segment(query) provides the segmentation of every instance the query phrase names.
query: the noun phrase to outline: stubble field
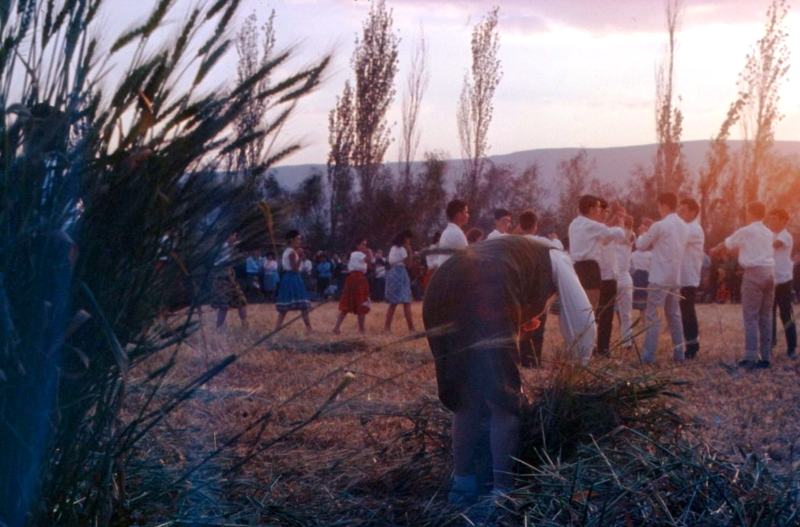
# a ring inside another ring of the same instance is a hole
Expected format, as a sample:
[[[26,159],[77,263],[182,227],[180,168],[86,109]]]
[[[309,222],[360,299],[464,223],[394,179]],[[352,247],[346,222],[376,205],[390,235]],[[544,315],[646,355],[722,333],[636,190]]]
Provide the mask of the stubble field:
[[[126,481],[133,523],[165,525],[428,525],[463,524],[464,518],[444,504],[451,467],[448,439],[449,414],[438,404],[432,359],[425,338],[410,338],[401,313],[396,313],[393,334],[382,334],[386,304],[376,303],[367,318],[367,335],[357,334],[355,317],[346,318],[341,336],[331,334],[337,312],[335,303],[320,306],[310,314],[315,331],[307,335],[300,321],[263,342],[258,342],[274,328],[276,314],[273,304],[249,305],[249,328],[243,330],[235,312],[229,313],[226,328],[215,329],[215,313],[205,306],[198,330],[174,352],[175,367],[159,386],[160,394],[176,390],[209,368],[234,355],[234,361],[226,370],[198,388],[178,410],[169,414],[141,444]],[[656,368],[640,366],[636,349],[615,348],[609,361],[593,359],[589,366],[622,377],[655,376],[688,382],[669,388],[682,397],[667,403],[683,420],[673,433],[710,455],[737,464],[753,457],[775,474],[792,473],[800,456],[800,364],[787,358],[781,331],[771,368],[747,372],[733,367],[742,355],[743,336],[739,305],[698,305],[702,348],[696,361],[673,364],[664,327]],[[555,354],[562,341],[555,318],[547,326],[544,369],[522,371],[527,397],[533,401],[559,368]],[[128,414],[151,394],[155,381],[148,377],[168,361],[166,356],[141,365],[132,372]],[[420,302],[412,305],[417,330],[422,329]]]

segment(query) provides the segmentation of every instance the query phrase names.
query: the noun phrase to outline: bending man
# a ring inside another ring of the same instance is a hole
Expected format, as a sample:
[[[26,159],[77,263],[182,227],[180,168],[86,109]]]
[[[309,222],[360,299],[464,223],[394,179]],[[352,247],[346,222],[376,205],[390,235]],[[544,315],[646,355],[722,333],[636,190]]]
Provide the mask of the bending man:
[[[544,313],[549,298],[558,292],[562,304],[561,327],[567,344],[585,365],[591,355],[596,332],[592,307],[573,269],[568,255],[526,238],[507,236],[472,246],[448,259],[431,278],[423,307],[423,319],[426,330],[442,330],[428,338],[435,361],[439,398],[453,413],[452,429],[454,464],[454,479],[450,502],[468,502],[477,498],[478,492],[473,457],[481,415],[489,411],[494,492],[502,493],[511,489],[513,482],[513,457],[517,454],[521,389],[517,336],[521,328],[536,326],[530,321]]]

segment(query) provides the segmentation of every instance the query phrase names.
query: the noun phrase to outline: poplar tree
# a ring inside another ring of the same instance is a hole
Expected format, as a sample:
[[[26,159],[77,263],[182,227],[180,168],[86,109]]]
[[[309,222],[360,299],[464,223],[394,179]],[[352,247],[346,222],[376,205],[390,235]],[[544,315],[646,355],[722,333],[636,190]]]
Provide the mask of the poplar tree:
[[[493,113],[493,96],[502,76],[500,61],[497,56],[499,51],[498,14],[500,8],[495,6],[473,30],[471,42],[472,64],[470,72],[465,75],[457,112],[457,122],[460,143],[465,164],[465,170],[461,181],[458,186],[459,194],[469,203],[472,210],[479,212],[480,184],[489,148],[488,133]]]
[[[656,72],[656,133],[658,145],[654,165],[654,190],[658,193],[670,191],[677,192],[685,182],[687,175],[681,140],[683,116],[681,110],[675,105],[674,72],[674,65],[677,48],[677,35],[683,10],[680,0],[666,0],[665,7],[668,44],[664,57]]]
[[[394,80],[398,69],[398,47],[400,40],[393,32],[393,20],[391,10],[387,11],[385,0],[373,0],[368,18],[363,25],[363,32],[361,38],[356,40],[356,47],[351,61],[355,76],[354,110],[355,114],[355,140],[352,151],[352,161],[359,178],[362,202],[371,203],[385,153],[391,141],[389,124],[386,116],[395,96]]]
[[[743,157],[744,174],[741,182],[742,196],[745,203],[758,199],[760,182],[766,177],[768,161],[774,141],[774,127],[784,117],[777,108],[780,98],[779,89],[789,70],[790,51],[787,44],[788,30],[784,22],[788,9],[785,0],[773,0],[768,9],[764,35],[747,54],[745,66],[738,79],[739,96],[747,101],[742,114],[741,124],[744,138]]]
[[[329,141],[330,151],[327,164],[327,177],[330,199],[330,234],[332,243],[335,247],[342,239],[344,218],[347,218],[352,208],[353,176],[351,165],[351,158],[355,142],[355,128],[354,95],[349,79],[345,84],[342,95],[336,99],[336,106],[329,114]]]

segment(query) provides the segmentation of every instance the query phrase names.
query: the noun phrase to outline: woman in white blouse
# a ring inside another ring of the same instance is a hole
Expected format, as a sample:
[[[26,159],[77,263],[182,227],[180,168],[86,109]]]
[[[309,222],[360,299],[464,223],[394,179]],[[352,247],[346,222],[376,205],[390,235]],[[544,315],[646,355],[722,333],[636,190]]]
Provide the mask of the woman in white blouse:
[[[367,238],[360,237],[355,240],[354,248],[349,257],[347,278],[344,283],[339,303],[339,313],[333,330],[333,334],[340,334],[342,322],[348,313],[355,314],[358,320],[358,328],[360,333],[365,334],[365,318],[371,308],[370,294],[368,282],[366,275],[369,266],[373,260],[373,253],[367,246]]]
[[[394,314],[398,304],[403,304],[403,310],[409,331],[415,331],[411,311],[411,287],[409,275],[407,268],[411,263],[412,258],[411,243],[413,236],[410,230],[404,230],[395,236],[388,258],[390,269],[387,273],[385,295],[386,302],[390,304],[387,311],[384,332],[390,332]]]

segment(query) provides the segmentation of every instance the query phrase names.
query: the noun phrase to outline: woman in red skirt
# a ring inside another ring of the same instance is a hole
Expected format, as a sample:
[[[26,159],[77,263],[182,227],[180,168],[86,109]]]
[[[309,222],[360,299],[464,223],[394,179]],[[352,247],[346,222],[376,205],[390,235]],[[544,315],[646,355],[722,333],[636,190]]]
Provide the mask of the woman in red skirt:
[[[367,246],[367,238],[356,238],[355,245],[355,250],[351,252],[348,265],[349,273],[344,285],[339,304],[339,315],[333,330],[333,334],[340,334],[340,327],[347,313],[357,314],[359,333],[365,333],[365,316],[370,310],[369,286],[366,274],[369,265],[373,258],[373,253]]]

